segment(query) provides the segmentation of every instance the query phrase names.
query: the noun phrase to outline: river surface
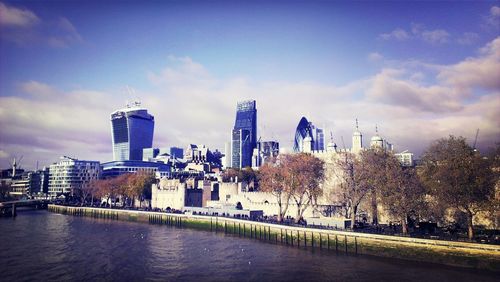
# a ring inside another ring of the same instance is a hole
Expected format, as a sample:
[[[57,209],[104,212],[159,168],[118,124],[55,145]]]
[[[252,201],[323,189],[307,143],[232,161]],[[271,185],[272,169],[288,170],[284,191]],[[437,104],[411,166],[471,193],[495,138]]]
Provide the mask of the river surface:
[[[23,211],[15,218],[0,218],[0,281],[142,281],[146,280],[167,281],[495,281],[495,273],[428,264],[363,256],[337,254],[333,252],[306,250],[204,231],[181,229],[166,226],[62,215],[43,211]]]

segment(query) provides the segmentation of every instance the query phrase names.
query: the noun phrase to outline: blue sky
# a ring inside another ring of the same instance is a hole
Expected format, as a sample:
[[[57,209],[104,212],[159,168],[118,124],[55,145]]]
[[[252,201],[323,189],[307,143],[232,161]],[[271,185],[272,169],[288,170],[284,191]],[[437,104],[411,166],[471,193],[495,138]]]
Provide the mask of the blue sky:
[[[109,113],[125,104],[125,100],[140,99],[156,118],[155,146],[186,146],[190,143],[206,144],[213,148],[223,148],[232,126],[236,101],[250,98],[258,100],[260,135],[265,139],[278,139],[285,148],[290,147],[294,129],[302,114],[334,134],[334,141],[340,144],[341,135],[349,145],[354,119],[358,116],[366,144],[374,133],[375,124],[379,125],[380,133],[400,150],[408,149],[419,154],[432,140],[452,134],[473,138],[476,128],[480,128],[479,144],[485,148],[500,140],[499,107],[500,6],[499,1],[458,2],[228,1],[28,1],[2,1],[0,6],[0,163],[5,166],[8,159],[23,154],[27,167],[32,167],[36,160],[48,165],[62,155],[105,161],[111,159],[111,137],[109,131]],[[126,85],[136,90],[134,95],[127,94]]]

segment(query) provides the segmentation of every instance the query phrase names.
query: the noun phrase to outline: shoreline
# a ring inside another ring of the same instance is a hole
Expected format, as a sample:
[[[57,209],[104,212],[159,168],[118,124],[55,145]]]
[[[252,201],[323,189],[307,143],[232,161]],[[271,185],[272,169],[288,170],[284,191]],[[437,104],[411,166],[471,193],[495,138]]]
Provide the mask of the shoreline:
[[[472,243],[413,238],[330,230],[297,227],[250,221],[232,218],[183,214],[175,214],[145,211],[127,210],[120,210],[86,207],[74,207],[55,205],[48,205],[48,211],[67,215],[80,216],[126,221],[141,222],[205,230],[265,241],[272,243],[311,249],[318,249],[341,253],[382,257],[441,264],[457,267],[462,267],[500,272],[500,246]]]

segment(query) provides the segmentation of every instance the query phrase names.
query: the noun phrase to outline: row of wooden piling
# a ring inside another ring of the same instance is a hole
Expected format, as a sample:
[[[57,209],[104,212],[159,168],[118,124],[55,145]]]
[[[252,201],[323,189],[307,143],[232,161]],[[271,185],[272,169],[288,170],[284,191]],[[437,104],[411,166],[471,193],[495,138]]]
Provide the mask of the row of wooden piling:
[[[214,232],[224,232],[224,234],[229,234],[268,242],[278,244],[307,248],[331,250],[338,252],[353,253],[358,254],[358,241],[357,236],[323,234],[322,232],[292,230],[280,227],[273,227],[260,224],[253,224],[251,223],[221,220],[217,217],[210,217],[210,230]],[[349,245],[353,246],[349,250]],[[350,242],[347,241],[350,236]]]
[[[147,221],[152,224],[164,225],[174,227],[202,227],[216,233],[221,233],[246,238],[254,239],[271,243],[292,246],[292,247],[318,249],[323,250],[334,250],[338,252],[353,253],[358,254],[358,238],[354,236],[331,234],[327,234],[312,230],[300,230],[296,228],[283,227],[279,225],[273,226],[241,220],[228,220],[224,218],[214,217],[210,217],[210,222],[208,226],[208,218],[185,218],[182,216],[171,214],[147,213]],[[137,216],[119,216],[120,211],[104,209],[98,209],[79,207],[70,207],[51,205],[48,208],[49,211],[67,215],[78,216],[87,216],[95,218],[99,218],[115,220],[137,220]]]
[[[76,216],[86,216],[95,218],[99,218],[117,220],[119,219],[119,215],[117,211],[101,209],[89,209],[81,207],[76,207],[70,208],[62,206],[48,205],[48,211],[62,214]]]
[[[149,223],[152,224],[157,224],[171,226],[179,227],[183,227],[183,219],[180,217],[168,215],[158,214],[149,214],[148,219]]]

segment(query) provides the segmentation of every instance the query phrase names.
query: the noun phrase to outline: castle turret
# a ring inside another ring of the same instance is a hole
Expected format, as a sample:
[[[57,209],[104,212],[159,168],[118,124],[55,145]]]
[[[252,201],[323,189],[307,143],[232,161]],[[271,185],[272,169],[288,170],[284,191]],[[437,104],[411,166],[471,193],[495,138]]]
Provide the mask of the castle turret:
[[[360,131],[359,132],[358,119],[356,119],[356,127],[352,137],[352,152],[357,154],[358,153],[361,151],[363,146],[362,141],[362,135]]]

